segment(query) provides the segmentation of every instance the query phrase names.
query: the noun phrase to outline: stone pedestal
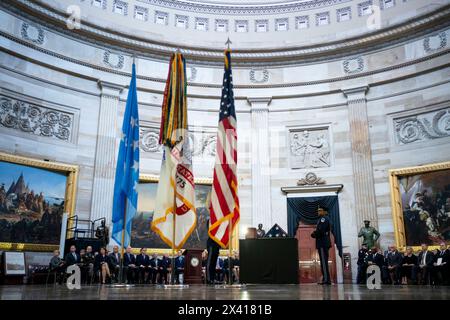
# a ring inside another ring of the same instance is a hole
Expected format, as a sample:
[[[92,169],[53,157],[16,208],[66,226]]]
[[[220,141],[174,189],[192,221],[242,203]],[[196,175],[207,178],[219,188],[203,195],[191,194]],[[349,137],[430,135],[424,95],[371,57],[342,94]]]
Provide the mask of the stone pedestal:
[[[267,231],[272,225],[271,199],[270,176],[270,157],[269,138],[268,107],[271,101],[271,97],[255,97],[247,99],[251,107],[251,165],[252,187],[252,225],[256,227],[261,222]]]
[[[91,213],[91,220],[93,220],[105,217],[107,226],[111,224],[115,173],[115,164],[117,160],[116,144],[117,122],[120,93],[124,87],[104,81],[99,81],[98,84],[101,90],[100,109],[99,114],[94,173]]]
[[[369,137],[369,129],[367,111],[366,94],[368,90],[367,86],[343,90],[348,102],[348,113],[350,128],[350,134],[352,153],[353,178],[355,199],[355,208],[357,227],[357,232],[363,225],[363,220],[370,220],[372,226],[378,228],[378,223],[376,207],[374,182],[371,151]]]

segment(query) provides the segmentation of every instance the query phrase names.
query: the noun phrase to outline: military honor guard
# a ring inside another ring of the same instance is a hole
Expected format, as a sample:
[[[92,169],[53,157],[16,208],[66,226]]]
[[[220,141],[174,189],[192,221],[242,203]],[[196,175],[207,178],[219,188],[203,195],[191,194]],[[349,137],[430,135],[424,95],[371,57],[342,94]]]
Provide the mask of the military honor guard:
[[[331,281],[329,269],[328,265],[329,251],[331,247],[331,241],[330,237],[331,225],[329,220],[328,213],[322,208],[318,209],[319,220],[317,224],[316,230],[310,236],[316,239],[316,247],[318,251],[320,259],[321,268],[323,279],[319,284],[324,285],[331,285]]]

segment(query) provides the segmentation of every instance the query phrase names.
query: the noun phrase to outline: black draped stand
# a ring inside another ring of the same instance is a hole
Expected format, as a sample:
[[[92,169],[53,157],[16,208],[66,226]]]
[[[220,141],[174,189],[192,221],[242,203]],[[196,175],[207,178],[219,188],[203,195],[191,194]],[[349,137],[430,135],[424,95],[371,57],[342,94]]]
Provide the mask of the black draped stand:
[[[288,226],[288,235],[291,237],[295,237],[300,220],[301,221],[307,224],[316,224],[319,218],[318,213],[318,207],[324,208],[328,213],[331,224],[331,230],[334,236],[339,255],[342,259],[342,241],[339,210],[338,197],[337,195],[335,196],[303,197],[293,198],[287,198]]]

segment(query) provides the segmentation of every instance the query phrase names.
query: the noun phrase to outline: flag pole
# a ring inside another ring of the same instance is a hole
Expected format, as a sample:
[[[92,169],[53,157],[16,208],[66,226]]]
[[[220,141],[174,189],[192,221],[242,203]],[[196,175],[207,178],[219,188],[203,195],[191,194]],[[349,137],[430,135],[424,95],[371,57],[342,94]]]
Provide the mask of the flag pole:
[[[175,283],[175,231],[176,225],[175,227],[176,221],[176,211],[177,207],[176,200],[176,172],[177,168],[175,166],[175,174],[174,187],[173,206],[173,213],[172,211],[173,216],[172,245],[172,259],[171,278],[171,284],[174,285]]]
[[[229,284],[231,285],[233,284],[232,275],[232,259],[231,261],[232,253],[232,216],[229,220],[229,224],[228,228],[229,234],[229,255],[228,259],[229,277]],[[226,43],[225,43],[227,46],[227,50],[230,50],[231,41],[229,37],[228,36]]]
[[[123,277],[123,268],[124,250],[124,246],[126,227],[127,206],[128,201],[127,198],[128,197],[125,197],[124,215],[123,219],[124,219],[122,232],[121,249],[120,265],[119,274],[119,283],[122,283]]]
[[[120,269],[119,270],[119,283],[122,283],[123,279],[123,264],[125,249],[125,241],[126,223],[128,198],[126,196],[125,198],[124,208],[123,225],[122,233],[121,246]],[[132,58],[132,65],[135,65],[136,54],[133,53]]]

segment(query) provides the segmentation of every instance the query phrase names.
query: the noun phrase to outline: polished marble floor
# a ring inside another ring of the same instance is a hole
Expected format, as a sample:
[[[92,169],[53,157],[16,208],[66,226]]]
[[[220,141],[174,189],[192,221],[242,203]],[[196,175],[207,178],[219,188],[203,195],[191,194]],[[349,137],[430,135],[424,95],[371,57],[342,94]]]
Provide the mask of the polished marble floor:
[[[137,300],[270,300],[450,300],[450,287],[412,286],[385,286],[380,290],[368,290],[364,285],[341,285],[324,286],[314,285],[248,285],[242,288],[228,288],[198,285],[193,285],[185,289],[170,289],[152,285],[127,287],[116,287],[108,285],[83,286],[78,290],[70,290],[64,285],[6,285],[0,286],[0,300],[93,300],[97,299],[104,300],[124,299]]]

